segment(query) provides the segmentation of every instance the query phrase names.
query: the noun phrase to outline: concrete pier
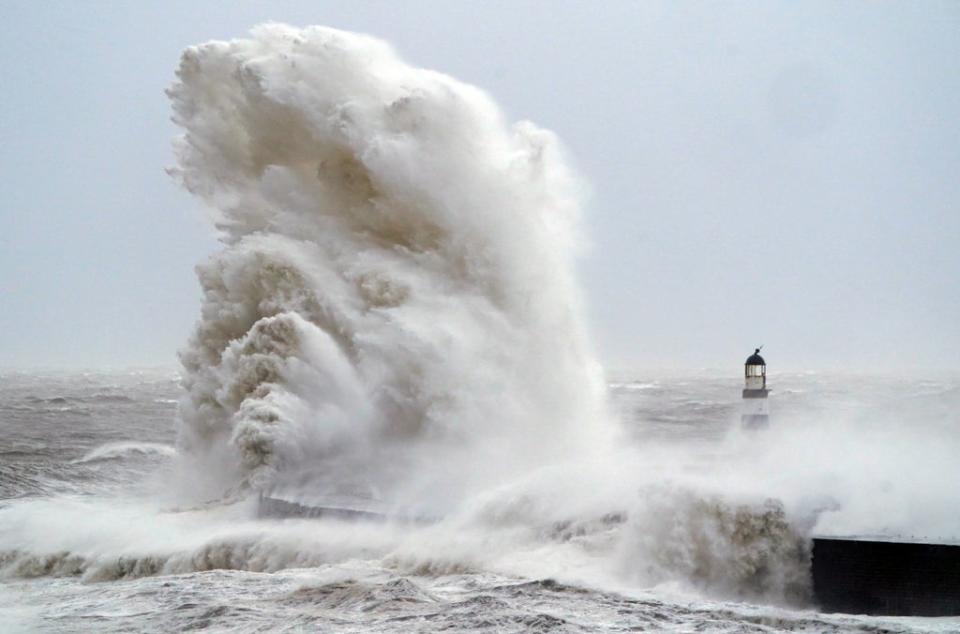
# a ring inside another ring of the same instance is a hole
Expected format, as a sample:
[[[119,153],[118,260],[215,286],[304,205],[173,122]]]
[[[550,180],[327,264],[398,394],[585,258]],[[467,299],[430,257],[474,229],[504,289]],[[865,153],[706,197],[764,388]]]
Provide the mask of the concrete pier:
[[[814,592],[819,608],[825,612],[839,612],[855,614],[910,616],[960,616],[960,544],[929,543],[871,538],[845,538],[823,537],[814,539],[812,568]]]
[[[267,495],[259,495],[257,513],[259,517],[268,518],[331,518],[357,520],[384,520],[387,516],[382,512],[368,508],[363,508],[358,505],[337,504],[336,503],[309,505]]]

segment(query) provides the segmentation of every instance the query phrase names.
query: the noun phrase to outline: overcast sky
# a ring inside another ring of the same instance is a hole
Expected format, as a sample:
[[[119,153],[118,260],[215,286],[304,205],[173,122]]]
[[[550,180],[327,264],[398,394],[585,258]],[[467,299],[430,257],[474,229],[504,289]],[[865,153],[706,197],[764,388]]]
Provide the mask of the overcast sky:
[[[165,95],[182,48],[202,41],[243,36],[252,25],[269,20],[366,32],[387,40],[412,64],[440,70],[488,91],[512,120],[527,119],[558,132],[592,189],[585,222],[593,246],[579,268],[599,357],[611,368],[736,367],[760,343],[774,368],[960,369],[960,2],[699,2],[269,2],[6,2],[0,11],[0,367],[172,365],[199,312],[199,289],[192,266],[217,246],[198,204],[163,172],[173,161],[169,140],[176,134]]]

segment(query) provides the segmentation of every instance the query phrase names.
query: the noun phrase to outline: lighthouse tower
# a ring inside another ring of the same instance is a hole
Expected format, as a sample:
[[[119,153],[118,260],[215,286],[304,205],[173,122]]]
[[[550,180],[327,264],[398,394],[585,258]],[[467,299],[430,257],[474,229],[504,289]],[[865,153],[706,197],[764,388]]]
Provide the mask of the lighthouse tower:
[[[768,391],[766,384],[766,363],[760,355],[760,348],[757,348],[754,353],[745,361],[745,386],[742,394],[743,402],[741,421],[743,426],[747,428],[761,428],[767,426],[769,420],[767,404]]]

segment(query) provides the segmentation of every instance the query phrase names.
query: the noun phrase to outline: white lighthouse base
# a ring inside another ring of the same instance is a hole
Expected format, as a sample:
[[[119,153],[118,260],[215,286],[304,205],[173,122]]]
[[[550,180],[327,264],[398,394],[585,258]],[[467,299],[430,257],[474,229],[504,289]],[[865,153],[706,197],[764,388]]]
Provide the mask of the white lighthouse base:
[[[741,423],[744,428],[751,429],[766,428],[769,423],[769,416],[767,406],[767,395],[768,391],[765,389],[754,390],[746,389],[743,392]]]
[[[769,417],[767,414],[757,415],[751,415],[743,414],[741,417],[741,425],[747,429],[755,429],[766,428],[769,424]]]

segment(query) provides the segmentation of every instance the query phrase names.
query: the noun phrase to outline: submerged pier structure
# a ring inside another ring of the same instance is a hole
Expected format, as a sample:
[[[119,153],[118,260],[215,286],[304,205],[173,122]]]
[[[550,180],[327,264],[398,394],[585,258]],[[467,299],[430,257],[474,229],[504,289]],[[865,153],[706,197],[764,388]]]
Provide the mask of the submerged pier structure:
[[[383,510],[370,505],[353,501],[333,500],[319,501],[310,504],[283,498],[277,495],[270,495],[260,494],[258,498],[257,515],[262,518],[272,518],[276,519],[291,518],[330,518],[354,520],[370,520],[381,521],[386,519],[386,514]]]

